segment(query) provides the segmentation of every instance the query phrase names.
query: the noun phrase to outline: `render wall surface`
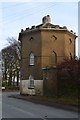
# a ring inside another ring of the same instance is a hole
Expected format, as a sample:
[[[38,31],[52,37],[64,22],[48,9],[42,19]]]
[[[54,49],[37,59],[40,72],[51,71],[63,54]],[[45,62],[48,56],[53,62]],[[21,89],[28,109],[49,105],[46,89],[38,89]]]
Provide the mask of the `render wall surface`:
[[[67,33],[66,35],[65,33],[65,37],[64,44],[65,42],[65,47],[64,52],[65,50],[65,55],[69,57],[70,59],[70,52],[72,56],[73,59],[75,56],[75,45],[76,47],[75,42],[75,36],[74,36],[71,34]]]
[[[49,29],[41,28],[43,29],[38,29],[30,31],[23,33],[22,38],[22,50],[21,55],[22,53],[21,68],[21,78],[22,80],[27,79],[29,79],[30,74],[31,75],[33,76],[35,80],[42,79],[43,79],[43,73],[42,68],[47,67],[53,67],[54,63],[53,56],[54,58],[53,54],[55,51],[56,55],[56,62],[58,63],[62,62],[65,57],[66,57],[70,58],[70,54],[71,54],[73,58],[75,55],[75,35],[74,35],[66,30],[61,30]],[[29,57],[31,52],[33,52],[35,57],[34,65],[30,65],[29,62],[30,58]],[[71,39],[71,44],[70,42]]]
[[[20,83],[20,90],[21,94],[26,94],[30,95],[30,94],[43,95],[43,80],[34,80],[34,87],[35,85],[34,90],[28,88],[29,84],[29,80],[21,80]]]
[[[57,54],[57,62],[61,59],[62,61],[64,54],[65,54],[63,48],[64,50],[64,41],[65,37],[64,39],[64,33],[57,31],[52,30],[54,31],[50,30],[52,31],[49,30],[44,30],[41,32],[42,38],[42,58],[43,56],[42,61],[42,66],[44,67],[45,66],[52,67],[52,63],[51,58],[53,51]],[[55,38],[56,36],[56,40]]]
[[[29,79],[29,76],[32,75],[33,76],[35,80],[40,79],[42,79],[42,75],[41,60],[41,35],[40,31],[35,31],[33,32],[25,32],[27,33],[23,34],[22,41],[22,51],[21,55],[22,53],[21,68],[21,79]],[[34,57],[35,57],[34,61],[34,65],[30,65],[30,58],[29,57],[31,52],[34,53]]]
[[[62,62],[65,57],[71,58],[70,57],[70,52],[73,58],[75,55],[75,36],[68,32],[64,30],[63,31],[61,30],[42,30],[41,32],[42,40],[41,38],[42,44],[42,51],[41,49],[42,53],[42,67],[46,66],[49,67],[53,67],[52,64],[53,66],[52,62],[53,62],[51,58],[54,51],[56,53],[57,59],[57,63],[58,63]],[[71,44],[70,42],[71,39]]]

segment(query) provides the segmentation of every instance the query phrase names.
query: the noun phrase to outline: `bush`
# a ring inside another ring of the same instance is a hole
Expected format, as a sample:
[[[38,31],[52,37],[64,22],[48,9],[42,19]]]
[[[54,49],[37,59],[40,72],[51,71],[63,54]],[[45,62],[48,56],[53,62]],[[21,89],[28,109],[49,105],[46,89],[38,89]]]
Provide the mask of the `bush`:
[[[80,60],[74,60],[76,59],[72,60],[66,60],[62,62],[62,63],[57,66],[58,72],[57,74],[58,78],[58,95],[61,96],[73,96],[78,97],[78,89],[79,91],[78,87],[80,76],[80,68],[79,70],[80,64]]]

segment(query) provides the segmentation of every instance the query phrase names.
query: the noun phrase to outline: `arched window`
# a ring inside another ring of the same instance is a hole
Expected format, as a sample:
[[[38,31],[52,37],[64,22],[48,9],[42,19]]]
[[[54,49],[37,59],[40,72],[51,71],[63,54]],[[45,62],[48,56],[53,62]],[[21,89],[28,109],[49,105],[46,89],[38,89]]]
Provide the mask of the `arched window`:
[[[72,54],[70,52],[70,60],[72,60]]]
[[[56,67],[57,63],[57,56],[56,52],[53,51],[51,55],[51,63],[52,67]]]
[[[70,45],[72,42],[71,37],[69,40]]]
[[[34,65],[34,53],[31,52],[30,57],[30,65]]]
[[[29,81],[28,88],[30,89],[34,89],[34,79],[32,75],[29,76]]]

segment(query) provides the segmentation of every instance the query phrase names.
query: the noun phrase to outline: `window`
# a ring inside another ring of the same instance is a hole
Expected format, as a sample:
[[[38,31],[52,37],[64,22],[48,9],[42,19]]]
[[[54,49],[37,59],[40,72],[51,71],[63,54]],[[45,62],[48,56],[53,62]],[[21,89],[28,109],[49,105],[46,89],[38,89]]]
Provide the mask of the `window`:
[[[34,39],[32,36],[29,40],[30,40],[30,41]]]
[[[28,88],[30,89],[34,89],[34,79],[32,75],[30,75],[29,78],[29,83]]]
[[[34,53],[31,53],[30,56],[30,65],[34,65]]]
[[[72,61],[72,54],[70,52],[70,58]]]
[[[71,41],[73,40],[69,39],[70,44],[73,42]]]
[[[51,38],[55,38],[53,39],[57,40],[57,37],[54,35],[52,35]]]
[[[53,50],[51,57],[51,61],[52,67],[56,67],[57,63],[57,55]]]

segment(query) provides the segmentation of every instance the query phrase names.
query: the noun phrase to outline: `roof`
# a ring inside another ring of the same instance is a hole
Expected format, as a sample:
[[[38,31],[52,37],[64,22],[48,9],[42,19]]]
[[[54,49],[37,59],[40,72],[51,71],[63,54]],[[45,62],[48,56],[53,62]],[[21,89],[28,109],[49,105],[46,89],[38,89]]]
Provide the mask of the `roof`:
[[[47,29],[54,30],[65,30],[72,34],[76,37],[78,37],[75,35],[77,34],[72,31],[74,30],[69,31],[66,26],[60,27],[62,26],[52,24],[50,23],[46,23],[44,24],[40,24],[36,26],[32,26],[31,28],[26,28],[25,30],[21,29],[21,32],[19,34],[19,39],[18,37],[19,41],[22,34],[23,33],[24,33],[37,30],[38,29],[39,30],[40,29],[44,29],[49,30]]]

